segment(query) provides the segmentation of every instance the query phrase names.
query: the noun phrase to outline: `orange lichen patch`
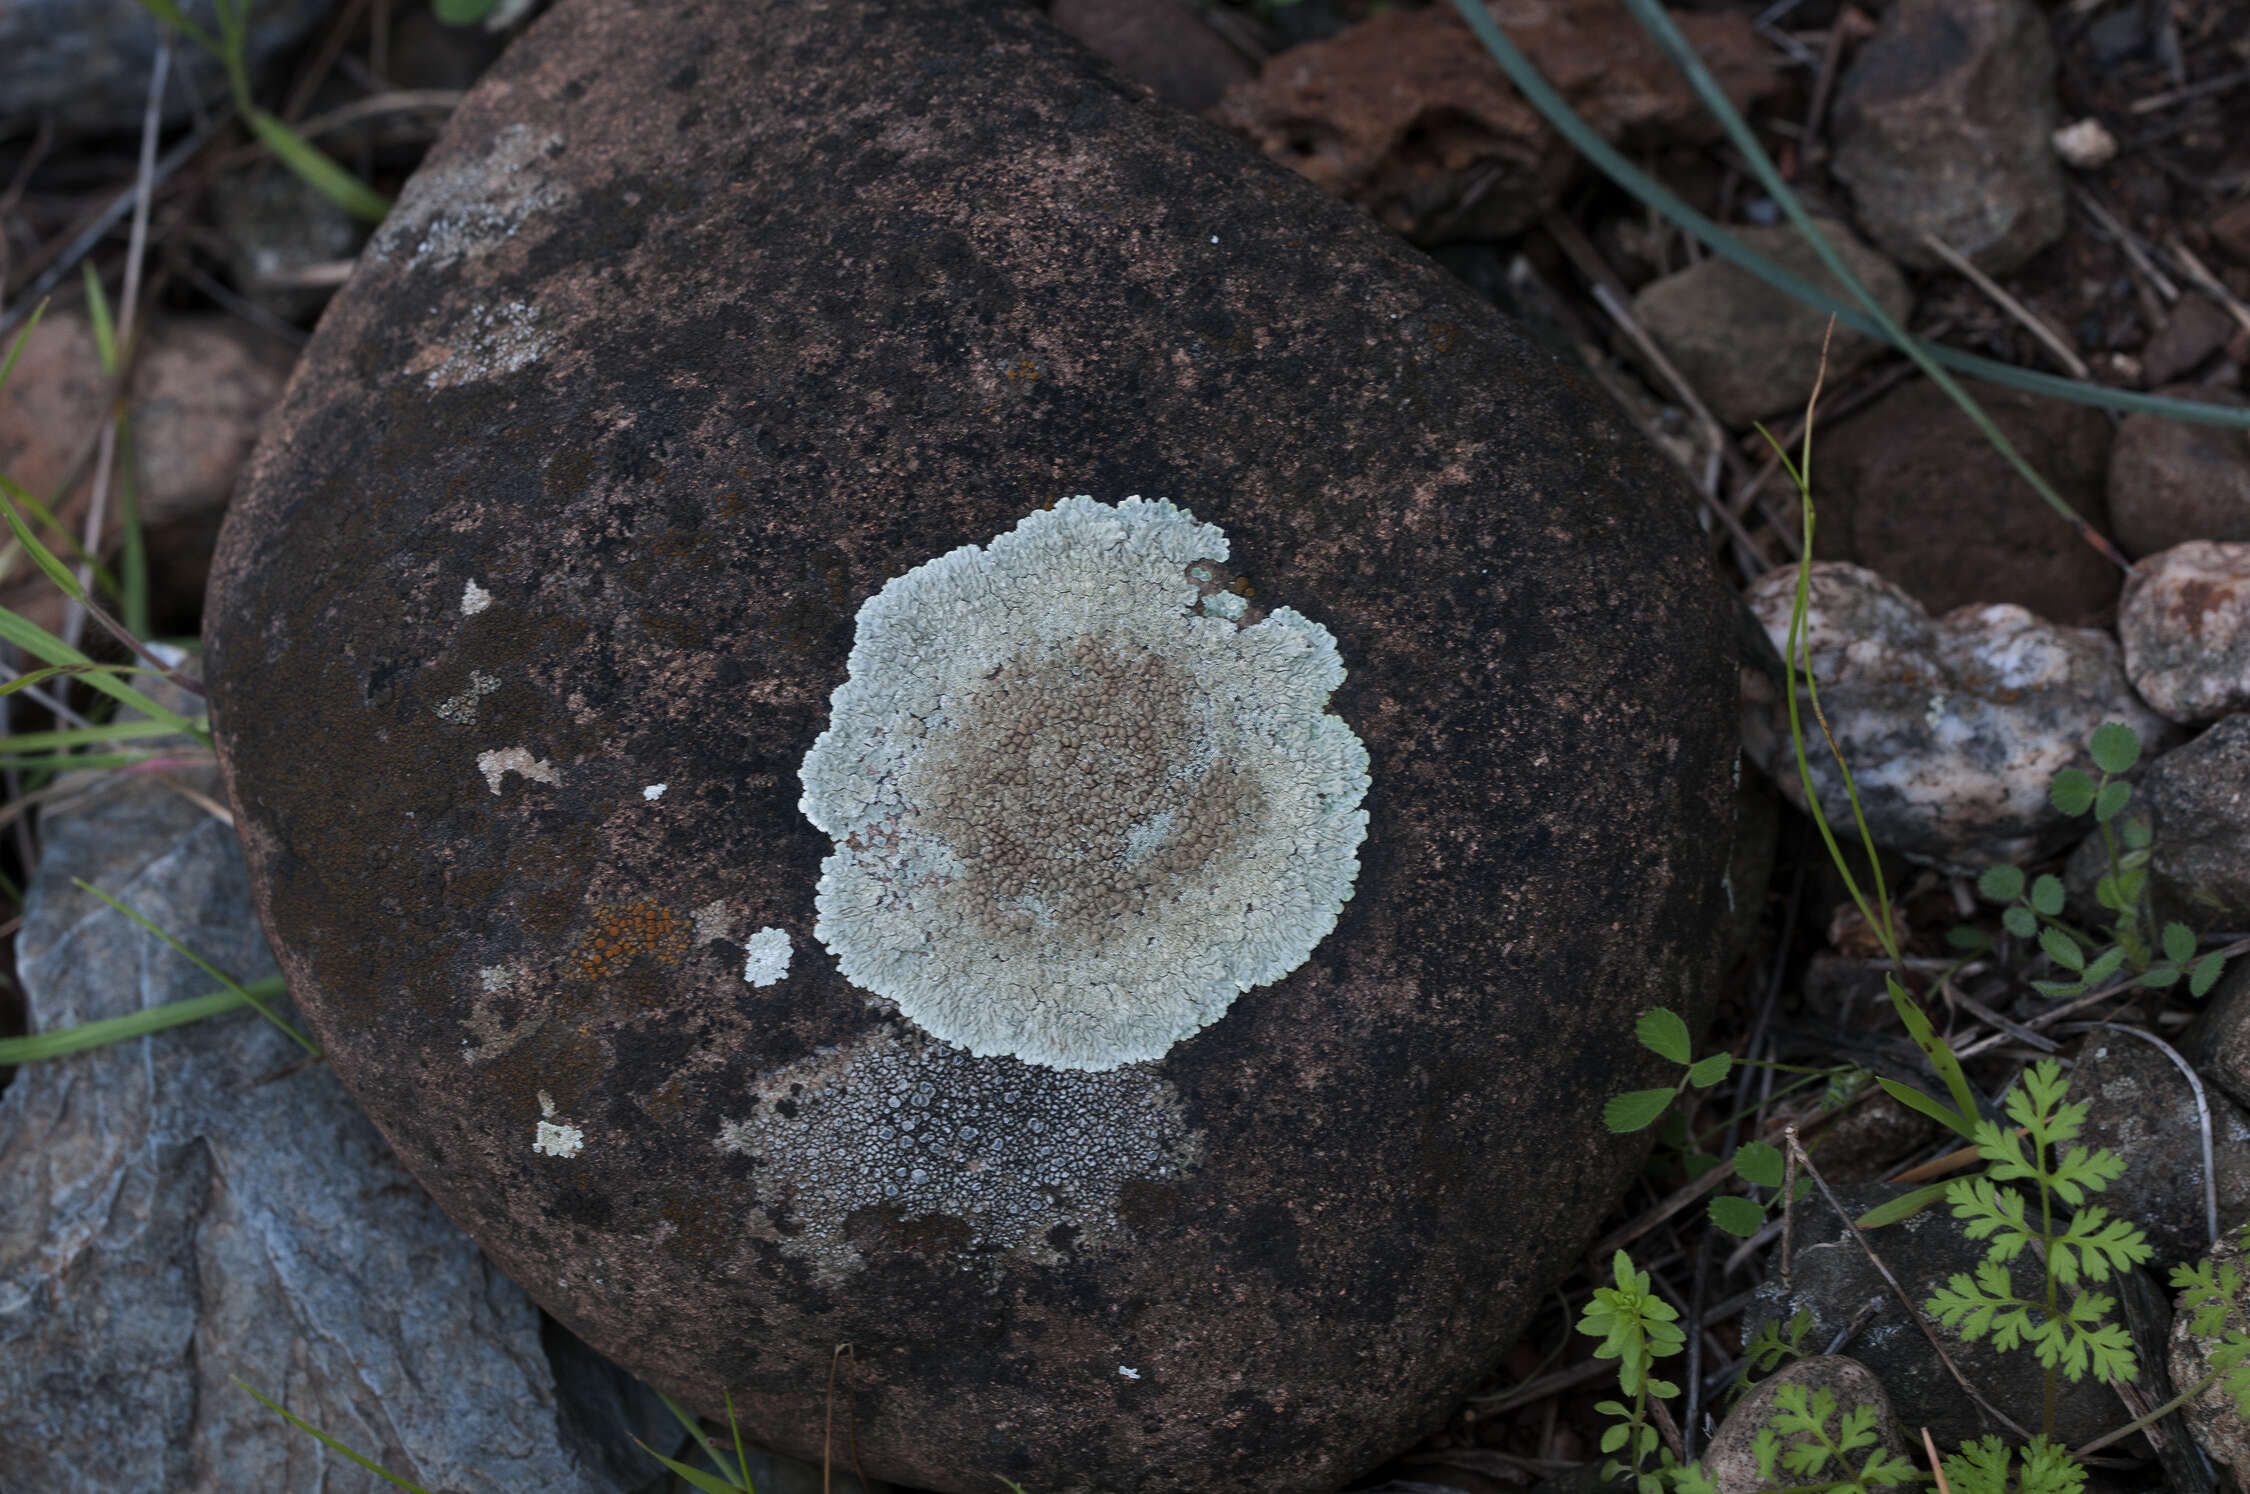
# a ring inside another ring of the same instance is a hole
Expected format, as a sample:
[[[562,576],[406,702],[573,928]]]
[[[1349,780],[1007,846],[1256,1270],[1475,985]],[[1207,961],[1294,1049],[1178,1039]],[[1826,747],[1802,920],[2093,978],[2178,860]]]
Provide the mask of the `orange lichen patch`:
[[[581,973],[592,979],[605,978],[644,956],[665,967],[676,965],[690,949],[691,931],[687,921],[668,909],[647,901],[621,905],[598,905],[593,911],[589,928],[571,955]]]

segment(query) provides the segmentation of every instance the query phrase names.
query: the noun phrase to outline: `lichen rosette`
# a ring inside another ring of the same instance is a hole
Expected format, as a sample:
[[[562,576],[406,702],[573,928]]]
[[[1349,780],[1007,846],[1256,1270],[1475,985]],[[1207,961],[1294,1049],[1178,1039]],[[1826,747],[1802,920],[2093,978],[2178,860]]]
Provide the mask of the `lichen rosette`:
[[[965,545],[892,580],[861,608],[846,680],[831,696],[831,723],[804,759],[802,811],[836,842],[816,890],[817,933],[850,981],[886,999],[928,1033],[978,1055],[1004,1054],[1056,1068],[1096,1070],[1152,1059],[1221,1016],[1240,993],[1287,976],[1332,929],[1356,879],[1369,761],[1362,743],[1326,705],[1346,673],[1328,630],[1285,606],[1249,623],[1238,601],[1197,578],[1229,555],[1226,535],[1169,502],[1128,498],[1113,506],[1080,495],[1033,514],[985,546]]]

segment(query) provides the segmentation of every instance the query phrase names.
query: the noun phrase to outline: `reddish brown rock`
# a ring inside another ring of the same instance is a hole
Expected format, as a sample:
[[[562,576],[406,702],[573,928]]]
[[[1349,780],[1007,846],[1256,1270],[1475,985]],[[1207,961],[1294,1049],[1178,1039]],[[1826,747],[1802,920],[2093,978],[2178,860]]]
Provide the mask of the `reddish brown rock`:
[[[2192,541],[2144,558],[2124,590],[2117,624],[2127,669],[2136,691],[2158,712],[2176,722],[2193,723],[2250,709],[2250,543]]]
[[[199,598],[222,511],[291,364],[287,351],[230,319],[213,316],[156,320],[136,364],[130,395],[140,508],[150,547],[153,577],[167,594],[185,599]],[[0,396],[0,471],[55,509],[75,537],[82,532],[95,444],[103,420],[105,390],[91,325],[75,312],[57,311],[40,320]],[[0,590],[0,602],[52,629],[59,620],[65,599],[41,576],[26,573]],[[105,530],[109,547],[121,534],[122,508],[113,485]]]
[[[2130,557],[2148,556],[2192,540],[2250,541],[2250,431],[2134,413],[2120,422],[2111,454],[2107,487],[2109,509],[2119,543]],[[2163,396],[2237,408],[2250,408],[2250,398],[2213,384],[2162,388]]]
[[[1579,168],[1579,157],[1519,94],[1448,4],[1379,14],[1327,41],[1295,47],[1268,60],[1257,81],[1232,88],[1213,117],[1335,195],[1363,206],[1392,228],[1425,245],[1518,234],[1551,208]],[[1680,76],[1624,10],[1603,0],[1505,0],[1493,9],[1514,42],[1594,129],[1613,141],[1655,146],[1716,139],[1719,131]],[[1678,14],[1676,22],[1740,109],[1777,82],[1771,52],[1742,15]]]
[[[1935,615],[1972,603],[2015,603],[2053,623],[2079,625],[2103,620],[2121,585],[2122,574],[2049,508],[1942,390],[1925,380],[1899,388],[1830,430],[1815,442],[1816,554],[1866,566],[1898,584]],[[1978,383],[1969,387],[1981,406],[2074,509],[2106,534],[2104,491],[2111,441],[2109,425],[2061,402]]]
[[[1637,1153],[1599,1125],[1608,1095],[1651,1080],[1630,1031],[1648,1006],[1700,1006],[1721,930],[1735,737],[1732,615],[1677,481],[1597,392],[1393,235],[1101,67],[1033,12],[1002,0],[647,6],[567,0],[531,28],[464,104],[316,333],[228,527],[206,635],[216,726],[267,929],[308,1023],[399,1156],[502,1266],[578,1334],[663,1389],[717,1414],[725,1390],[757,1441],[817,1458],[831,1408],[870,1475],[946,1491],[1311,1491],[1335,1488],[1441,1421],[1517,1333],[1626,1183]],[[815,889],[833,845],[800,813],[800,766],[829,723],[863,606],[891,580],[1072,494],[1168,496],[1227,532],[1231,596],[1328,629],[1347,673],[1328,701],[1371,760],[1355,891],[1307,961],[1147,1063],[1082,1073],[943,1048],[844,978],[815,930]]]

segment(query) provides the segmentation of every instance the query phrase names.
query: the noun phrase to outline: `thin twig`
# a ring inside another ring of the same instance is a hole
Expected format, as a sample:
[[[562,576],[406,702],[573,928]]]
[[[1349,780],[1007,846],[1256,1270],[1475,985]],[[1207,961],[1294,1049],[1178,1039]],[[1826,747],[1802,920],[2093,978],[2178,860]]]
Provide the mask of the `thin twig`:
[[[122,377],[138,340],[137,311],[147,244],[148,219],[154,188],[162,97],[170,69],[171,39],[169,29],[160,29],[144,113],[139,164],[123,289],[114,331],[115,366],[108,372]],[[122,412],[105,402],[103,430],[82,540],[83,559],[75,572],[81,591],[90,590],[92,583],[92,558],[101,548]],[[67,600],[59,636],[74,649],[82,637],[86,613],[76,597]]]
[[[1922,236],[1925,245],[2009,314],[2042,344],[2068,374],[2082,381],[2092,377],[2089,368],[2058,332],[1933,232],[1925,231]]]
[[[2244,331],[2250,331],[2250,308],[2238,297],[2174,234],[2167,237],[2165,248],[2189,279],[2208,295],[2219,301]]]
[[[56,256],[18,298],[14,307],[0,316],[0,336],[12,331],[48,292],[54,289],[122,218],[135,211],[144,191],[139,182],[108,203]],[[231,105],[167,152],[158,162],[149,189],[160,186],[207,144],[219,126],[232,117]]]
[[[2049,1054],[2060,1052],[2061,1044],[2006,1017],[1948,982],[1941,982],[1942,989],[1950,1000],[1987,1025],[2032,1047]]]
[[[2180,290],[2163,273],[2145,251],[2139,238],[2123,226],[2086,188],[2075,182],[2068,182],[2073,198],[2095,223],[2102,235],[2118,245],[2130,265],[2145,276],[2165,305],[2178,301]]]
[[[1965,1376],[1908,1293],[1904,1289],[1886,1262],[1873,1250],[1865,1235],[1806,1154],[1793,1125],[1784,1131],[1788,1151],[1796,1157],[1869,1261],[1892,1289],[1953,1379],[1981,1411],[2023,1440],[2030,1441],[2031,1433],[1990,1403]]]
[[[2127,112],[2136,115],[2151,113],[2182,103],[2228,91],[2250,81],[2250,67],[2136,100],[2127,106]]]

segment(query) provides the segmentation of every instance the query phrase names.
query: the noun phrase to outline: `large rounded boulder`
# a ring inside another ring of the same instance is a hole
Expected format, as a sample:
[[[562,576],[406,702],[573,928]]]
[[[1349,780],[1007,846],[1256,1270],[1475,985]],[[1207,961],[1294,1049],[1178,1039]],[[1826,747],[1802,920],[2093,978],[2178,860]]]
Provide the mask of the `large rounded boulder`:
[[[208,669],[222,757],[271,942],[335,1068],[437,1201],[573,1332],[706,1413],[731,1401],[756,1441],[942,1491],[1309,1491],[1334,1488],[1430,1429],[1493,1362],[1620,1192],[1637,1155],[1598,1121],[1610,1093],[1655,1081],[1630,1032],[1646,1007],[1701,1008],[1724,912],[1736,722],[1732,617],[1681,486],[1595,389],[1374,223],[1125,82],[1027,10],[996,0],[646,5],[563,0],[465,102],[319,327],[228,521],[207,621]]]

